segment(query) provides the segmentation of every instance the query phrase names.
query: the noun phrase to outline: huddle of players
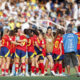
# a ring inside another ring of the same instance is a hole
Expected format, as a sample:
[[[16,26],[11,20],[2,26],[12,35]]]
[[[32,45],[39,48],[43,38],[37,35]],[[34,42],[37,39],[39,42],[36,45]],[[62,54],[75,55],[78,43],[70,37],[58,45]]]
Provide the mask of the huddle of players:
[[[64,58],[64,49],[62,39],[62,34],[63,34],[61,30],[58,29],[56,33],[55,38],[51,32],[51,27],[48,27],[48,29],[46,35],[40,30],[25,29],[22,33],[20,28],[15,28],[15,29],[10,31],[7,29],[5,29],[3,35],[2,39],[0,43],[1,43],[0,60],[0,64],[2,72],[3,77],[4,76],[8,76],[9,71],[10,69],[10,76],[30,76],[31,73],[31,76],[44,76],[47,71],[48,65],[49,63],[50,65],[50,69],[51,73],[55,76],[66,76],[61,73],[64,72],[65,72],[65,68],[62,67],[62,63]],[[59,74],[58,75],[55,73],[59,72]],[[50,51],[47,50],[50,49]]]

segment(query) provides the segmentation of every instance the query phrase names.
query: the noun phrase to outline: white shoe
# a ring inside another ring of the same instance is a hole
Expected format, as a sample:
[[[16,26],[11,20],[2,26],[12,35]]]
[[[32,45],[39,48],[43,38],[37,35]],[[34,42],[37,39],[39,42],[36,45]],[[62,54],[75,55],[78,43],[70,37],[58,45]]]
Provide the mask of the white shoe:
[[[12,74],[11,72],[10,76],[14,76],[13,72]]]
[[[33,73],[31,73],[31,76],[37,76]]]
[[[39,75],[42,76],[46,76],[43,74]]]
[[[58,75],[58,76],[63,77],[65,77],[67,75],[59,74]]]
[[[20,74],[18,75],[20,76],[24,76],[24,74],[22,73]]]
[[[7,73],[5,73],[5,76],[9,76],[9,74]]]
[[[28,73],[24,74],[28,77],[30,76]]]
[[[50,72],[55,76],[56,76],[56,73],[53,71]]]
[[[36,76],[40,76],[38,72],[36,75]]]

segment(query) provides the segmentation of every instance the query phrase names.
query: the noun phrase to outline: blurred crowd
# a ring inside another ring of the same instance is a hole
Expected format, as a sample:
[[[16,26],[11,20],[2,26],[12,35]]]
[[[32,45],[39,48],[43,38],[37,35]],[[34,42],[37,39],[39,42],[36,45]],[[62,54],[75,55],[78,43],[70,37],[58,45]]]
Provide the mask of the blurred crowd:
[[[59,0],[55,0],[53,3],[52,0],[47,1],[45,0],[45,3],[40,3],[39,0],[30,0],[24,1],[26,0],[20,0],[20,2],[16,2],[19,0],[14,0],[8,1],[10,0],[6,1],[8,0],[0,0],[0,31],[2,31],[6,28],[11,29],[9,30],[14,30],[15,26],[16,27],[20,28],[21,26],[22,31],[25,29],[31,28],[35,28],[39,26],[38,25],[42,26],[42,27],[46,27],[51,26],[54,31],[57,27],[58,29],[58,26],[56,26],[53,24],[51,23],[54,22],[58,24],[59,24],[65,28],[64,30],[67,30],[68,28],[72,29],[72,30],[75,34],[77,31],[77,27],[80,23],[80,4],[78,4],[79,2],[79,0],[78,1],[78,2],[77,4],[75,0],[65,0],[62,2],[57,1]],[[29,21],[31,21],[35,23],[36,25],[36,20],[40,20],[41,20],[40,22],[38,21],[38,24],[36,27],[34,24],[29,23]],[[48,26],[44,24],[48,24],[47,23],[48,22],[43,20],[49,20],[51,21],[48,25]]]

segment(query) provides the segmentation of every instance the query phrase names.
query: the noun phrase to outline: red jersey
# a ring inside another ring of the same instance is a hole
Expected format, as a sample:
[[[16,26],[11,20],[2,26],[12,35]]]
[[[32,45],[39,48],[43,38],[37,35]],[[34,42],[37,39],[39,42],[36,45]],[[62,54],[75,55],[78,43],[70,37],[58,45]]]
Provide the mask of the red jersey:
[[[12,43],[11,42],[10,49],[10,53],[15,53],[16,47],[16,45]],[[16,39],[14,35],[13,37],[9,37],[13,40],[11,41],[16,41]]]
[[[10,45],[11,45],[10,41],[11,41],[10,37],[8,35],[4,35],[2,38],[2,47],[8,47],[6,48],[10,49]]]
[[[41,40],[39,45],[41,48],[43,44],[45,47],[45,48],[42,48],[42,53],[45,57],[46,56],[46,42],[45,39]]]
[[[34,37],[30,37],[28,40],[28,46],[27,44],[28,48],[28,52],[33,52],[34,54]]]
[[[17,45],[16,48],[17,49],[21,50],[25,52],[26,52],[27,48],[27,43],[26,42],[22,42],[20,43],[24,46]],[[20,40],[27,40],[27,39],[24,35],[20,35]]]
[[[55,54],[59,55],[60,53],[60,44],[62,40],[62,37],[58,36],[57,37],[55,41],[54,41],[53,54],[55,53]]]
[[[78,40],[77,49],[80,50],[80,32],[76,33],[77,36],[78,34]]]

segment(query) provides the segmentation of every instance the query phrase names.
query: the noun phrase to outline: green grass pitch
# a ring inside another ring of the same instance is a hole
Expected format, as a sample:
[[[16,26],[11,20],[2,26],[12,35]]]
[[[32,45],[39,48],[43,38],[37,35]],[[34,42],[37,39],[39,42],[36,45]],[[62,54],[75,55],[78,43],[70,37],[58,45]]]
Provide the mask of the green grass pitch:
[[[71,76],[69,77],[55,77],[51,75],[50,76],[50,72],[49,70],[49,75],[48,76],[40,77],[42,76],[36,77],[1,77],[0,75],[0,80],[80,80],[80,77],[77,77],[75,73],[75,71],[72,67],[71,72]]]

